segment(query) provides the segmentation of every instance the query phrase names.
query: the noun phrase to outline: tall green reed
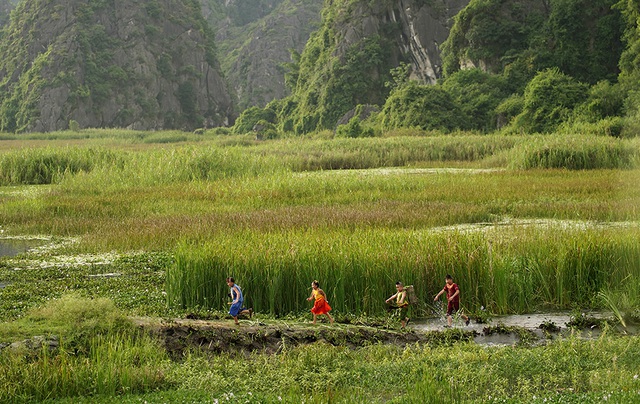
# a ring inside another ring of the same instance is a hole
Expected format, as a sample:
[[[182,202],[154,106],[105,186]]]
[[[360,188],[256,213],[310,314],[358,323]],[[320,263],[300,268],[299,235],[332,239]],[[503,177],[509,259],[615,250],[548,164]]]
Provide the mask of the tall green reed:
[[[631,141],[610,137],[578,135],[554,135],[550,136],[531,136],[529,140],[514,147],[511,153],[509,167],[521,169],[544,168],[563,168],[575,170],[594,169],[626,169],[635,167],[638,151],[637,143]]]
[[[184,243],[177,249],[176,264],[168,269],[166,285],[169,305],[184,307],[224,308],[228,293],[224,279],[232,275],[245,290],[247,301],[257,311],[278,316],[308,310],[309,306],[305,299],[310,292],[310,282],[318,278],[331,304],[339,313],[378,314],[384,311],[384,299],[392,294],[397,280],[414,285],[422,305],[431,303],[435,294],[443,287],[445,274],[450,273],[462,289],[463,306],[473,310],[483,305],[496,313],[518,313],[547,309],[567,309],[575,306],[597,307],[602,303],[596,298],[599,291],[616,287],[628,276],[640,277],[640,248],[637,229],[629,229],[623,232],[610,230],[583,230],[541,229],[506,229],[475,233],[379,230],[331,231],[247,232],[219,237],[203,245]]]
[[[21,352],[4,351],[0,353],[0,402],[38,402],[52,399],[79,396],[107,395],[114,396],[150,392],[167,385],[162,369],[162,364],[168,360],[166,352],[149,336],[118,333],[93,337],[88,347],[90,353],[77,355],[63,343],[57,353],[49,352],[46,348],[35,354],[26,355]]]

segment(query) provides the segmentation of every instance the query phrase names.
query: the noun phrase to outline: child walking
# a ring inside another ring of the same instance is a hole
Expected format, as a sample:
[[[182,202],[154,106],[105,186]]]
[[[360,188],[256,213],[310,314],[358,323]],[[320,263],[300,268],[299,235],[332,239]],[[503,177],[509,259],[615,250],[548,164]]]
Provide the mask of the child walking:
[[[229,313],[234,319],[236,325],[239,325],[238,316],[239,314],[248,315],[251,319],[253,312],[252,308],[247,309],[242,306],[244,301],[242,291],[239,285],[235,284],[235,281],[233,277],[228,277],[226,280],[227,284],[230,288],[230,295],[232,299],[231,305]]]
[[[435,296],[434,301],[437,301],[440,296],[444,293],[446,293],[448,303],[447,310],[447,317],[448,327],[451,327],[453,320],[452,315],[460,310],[459,306],[460,304],[460,291],[458,285],[454,283],[451,275],[447,274],[445,279],[446,283],[443,289]],[[470,320],[465,314],[461,313],[461,317],[465,320],[465,325],[469,326]]]
[[[408,315],[409,303],[407,297],[407,293],[402,282],[398,281],[396,284],[396,288],[397,292],[385,301],[389,305],[395,298],[395,302],[392,303],[392,308],[400,310],[401,328],[405,328],[410,319],[409,319]]]
[[[311,296],[307,299],[308,301],[315,300],[314,305],[311,311],[313,314],[313,324],[316,324],[316,320],[318,315],[326,315],[332,325],[335,321],[329,313],[332,309],[328,303],[325,292],[319,287],[319,282],[316,280],[314,280],[311,285],[312,289]]]

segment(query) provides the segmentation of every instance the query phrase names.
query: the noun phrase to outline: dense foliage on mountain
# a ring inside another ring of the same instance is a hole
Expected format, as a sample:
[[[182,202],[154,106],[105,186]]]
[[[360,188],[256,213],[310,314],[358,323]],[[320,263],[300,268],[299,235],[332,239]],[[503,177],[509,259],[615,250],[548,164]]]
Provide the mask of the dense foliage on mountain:
[[[258,130],[258,137],[269,139],[289,132],[299,134],[334,128],[339,136],[372,136],[387,130],[404,127],[446,131],[467,130],[528,133],[575,130],[630,136],[640,132],[640,0],[285,0],[152,0],[142,3],[95,1],[34,0],[20,2],[0,34],[0,131],[54,130],[69,127],[118,126],[136,128],[191,128],[232,124],[237,110],[244,110],[233,129],[237,133]],[[13,1],[0,0],[0,24],[7,15]]]
[[[621,73],[619,79],[624,90],[629,92],[626,108],[629,115],[635,116],[638,123],[638,129],[640,130],[640,0],[621,0],[616,6],[620,9],[627,23],[624,38],[627,44],[627,46],[621,57],[620,62]]]
[[[10,13],[13,9],[15,5],[15,1],[5,0],[0,0],[0,28],[9,22]]]
[[[360,124],[357,118],[349,118],[349,133],[354,134],[353,128],[361,128],[364,135],[400,127],[410,127],[448,131],[465,130],[520,132],[549,132],[578,125],[581,131],[593,131],[616,135],[634,135],[640,97],[638,27],[639,1],[632,0],[472,0],[455,16],[449,35],[442,45],[442,66],[431,62],[433,81],[429,75],[419,74],[420,64],[414,63],[419,48],[426,53],[425,46],[412,48],[413,42],[398,40],[412,37],[409,21],[417,21],[413,16],[427,9],[432,16],[445,9],[454,10],[457,4],[435,0],[372,3],[362,0],[336,0],[325,4],[322,27],[313,34],[298,62],[292,65],[288,77],[295,89],[292,96],[268,106],[270,121],[283,132],[306,133],[318,129],[333,128],[340,117],[360,104],[378,104],[381,111]],[[251,116],[257,118],[261,113],[252,110]]]
[[[382,104],[390,92],[385,83],[391,79],[389,71],[405,61],[411,66],[411,75],[422,82],[436,83],[440,70],[438,44],[445,40],[449,32],[448,21],[468,0],[441,1],[407,0],[394,1],[386,0],[378,2],[346,0],[337,0],[326,3],[322,15],[322,25],[311,37],[287,78],[293,89],[292,95],[278,113],[283,117],[282,130],[303,133],[324,128],[332,128],[343,115],[359,104]]]
[[[145,129],[182,128],[222,125],[234,121],[234,110],[227,86],[222,78],[216,58],[212,32],[202,16],[199,2],[195,0],[168,1],[152,0],[142,3],[134,2],[36,0],[20,2],[14,11],[0,43],[0,131],[47,131],[67,128],[72,120],[77,127],[107,127],[112,126]]]
[[[564,73],[584,82],[595,83],[602,79],[615,80],[618,73],[618,61],[623,48],[621,37],[623,25],[620,13],[612,7],[618,0],[474,0],[461,12],[457,15],[449,37],[443,45],[444,73],[450,74],[462,68],[479,67],[489,72],[509,74],[521,88],[532,78],[535,72],[556,66]]]

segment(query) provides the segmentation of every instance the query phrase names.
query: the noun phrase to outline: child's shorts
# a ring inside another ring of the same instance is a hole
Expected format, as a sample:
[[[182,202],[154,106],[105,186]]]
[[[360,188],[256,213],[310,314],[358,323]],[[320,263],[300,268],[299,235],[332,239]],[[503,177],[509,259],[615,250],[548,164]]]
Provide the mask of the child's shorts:
[[[448,316],[452,316],[455,312],[459,311],[459,301],[449,301],[448,303],[447,310],[447,314]]]
[[[240,301],[236,303],[235,303],[230,306],[229,314],[234,317],[238,316],[238,314],[244,310],[246,310],[247,309],[242,306],[244,302]]]

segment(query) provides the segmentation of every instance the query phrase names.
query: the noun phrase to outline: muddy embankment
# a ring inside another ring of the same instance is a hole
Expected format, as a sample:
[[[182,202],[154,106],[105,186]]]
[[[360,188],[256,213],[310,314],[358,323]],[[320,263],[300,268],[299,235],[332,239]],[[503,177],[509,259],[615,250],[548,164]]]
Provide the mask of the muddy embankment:
[[[179,359],[188,351],[193,350],[214,354],[226,353],[237,354],[249,354],[255,352],[275,354],[300,345],[319,343],[356,348],[374,344],[389,344],[402,347],[416,343],[432,345],[449,344],[466,341],[486,345],[543,344],[558,338],[564,338],[575,335],[581,338],[597,338],[605,327],[620,335],[638,334],[638,326],[622,328],[610,317],[602,313],[593,316],[571,317],[567,314],[535,314],[495,318],[483,324],[473,323],[469,326],[443,328],[444,319],[430,319],[420,321],[403,330],[378,327],[338,324],[334,325],[322,324],[316,325],[282,321],[265,323],[258,320],[241,320],[241,326],[235,326],[232,320],[198,320],[188,319],[164,320],[144,318],[134,319],[140,327],[159,339],[172,358]]]
[[[297,346],[315,343],[323,343],[354,348],[380,343],[402,346],[418,343],[440,344],[461,341],[472,341],[476,333],[459,329],[452,329],[444,332],[438,331],[423,332],[412,330],[403,331],[397,330],[386,330],[367,326],[337,325],[329,326],[324,324],[312,325],[300,324],[290,325],[283,323],[267,325],[258,321],[245,321],[239,326],[235,326],[232,321],[176,320],[160,323],[142,319],[135,320],[141,327],[160,339],[172,358],[178,359],[190,350],[195,349],[214,354],[224,353],[245,354],[256,352],[273,354]]]

